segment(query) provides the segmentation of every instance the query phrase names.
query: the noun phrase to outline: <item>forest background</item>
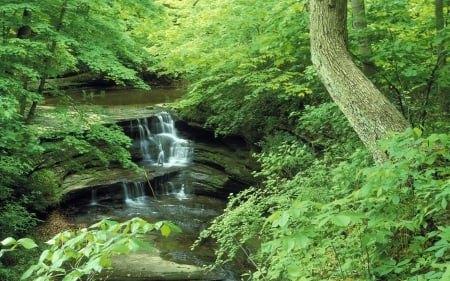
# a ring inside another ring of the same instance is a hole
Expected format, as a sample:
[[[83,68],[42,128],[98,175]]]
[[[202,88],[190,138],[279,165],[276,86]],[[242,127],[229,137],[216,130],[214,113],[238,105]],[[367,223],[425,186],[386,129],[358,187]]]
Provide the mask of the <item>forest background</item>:
[[[449,32],[449,1],[397,0],[354,0],[348,2],[348,48],[353,60],[405,118],[410,126],[406,131],[378,137],[385,159],[377,163],[326,90],[311,61],[310,2],[289,0],[159,1],[13,1],[5,0],[0,5],[2,36],[0,47],[0,127],[0,237],[21,236],[31,232],[48,210],[59,202],[60,181],[65,175],[52,170],[44,160],[56,155],[70,166],[69,172],[79,171],[93,165],[115,165],[132,166],[127,149],[131,141],[115,126],[97,125],[81,110],[75,115],[68,108],[74,106],[62,87],[52,83],[53,79],[88,73],[90,78],[122,86],[147,88],[145,77],[156,75],[165,79],[181,79],[188,85],[186,96],[176,105],[183,117],[214,129],[217,135],[241,135],[253,147],[255,159],[262,167],[253,173],[260,183],[230,198],[228,208],[198,240],[213,238],[218,242],[217,264],[245,258],[253,267],[245,278],[255,280],[447,280],[450,275],[449,177],[450,81],[448,58]],[[44,130],[36,124],[40,114],[38,104],[49,95],[67,96],[69,105],[53,113],[56,130]],[[3,258],[0,268],[3,280],[17,280],[15,273]],[[22,269],[26,267],[27,254],[15,254],[12,264]],[[346,1],[319,1],[331,6]]]

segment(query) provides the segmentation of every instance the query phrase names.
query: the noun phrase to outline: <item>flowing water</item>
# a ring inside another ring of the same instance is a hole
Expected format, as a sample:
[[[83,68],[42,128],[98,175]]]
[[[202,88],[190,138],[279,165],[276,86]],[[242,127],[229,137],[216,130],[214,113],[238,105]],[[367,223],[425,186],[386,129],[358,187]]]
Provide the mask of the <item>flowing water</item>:
[[[174,121],[168,112],[163,111],[150,118],[140,119],[131,122],[130,127],[132,135],[134,131],[138,131],[138,137],[134,142],[134,147],[138,146],[142,157],[141,166],[150,165],[155,164],[159,166],[183,166],[191,163],[193,155],[193,150],[192,143],[185,139],[179,137],[176,130]]]
[[[100,89],[77,90],[74,92],[67,91],[71,99],[82,104],[90,104],[108,107],[109,108],[118,107],[122,108],[127,107],[135,107],[140,108],[151,105],[162,103],[173,102],[182,96],[185,90],[178,88],[168,88],[160,87],[162,88],[155,87],[150,90],[134,89],[108,89],[107,91]],[[44,105],[55,105],[63,103],[65,100],[60,96],[53,97],[46,97]]]
[[[130,125],[131,135],[134,136],[133,148],[141,153],[138,165],[161,169],[181,167],[178,172],[172,172],[148,182],[133,182],[123,178],[121,184],[94,189],[89,196],[82,201],[77,201],[76,211],[72,215],[74,222],[91,224],[103,218],[109,218],[117,220],[125,220],[134,217],[140,217],[150,222],[168,220],[182,228],[182,233],[172,235],[167,238],[152,238],[157,247],[162,253],[163,257],[179,263],[198,265],[199,266],[211,263],[214,259],[211,241],[204,244],[193,252],[189,249],[198,236],[199,232],[207,227],[213,218],[221,214],[225,206],[225,201],[215,198],[197,195],[192,188],[194,181],[188,170],[183,168],[192,164],[194,153],[192,141],[180,137],[175,127],[172,117],[168,112],[162,111],[154,116],[144,119],[133,120]],[[237,280],[231,272],[226,280]]]

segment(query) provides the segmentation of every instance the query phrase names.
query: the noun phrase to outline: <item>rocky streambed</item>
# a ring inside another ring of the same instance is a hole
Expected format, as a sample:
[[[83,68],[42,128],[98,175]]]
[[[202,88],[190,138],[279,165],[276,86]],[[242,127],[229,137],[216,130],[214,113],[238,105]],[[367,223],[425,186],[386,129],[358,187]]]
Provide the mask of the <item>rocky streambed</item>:
[[[237,280],[236,274],[243,268],[230,267],[212,272],[207,271],[202,267],[211,263],[214,259],[214,243],[205,243],[192,252],[190,248],[201,230],[205,229],[215,217],[221,213],[226,204],[225,200],[229,193],[239,191],[253,183],[251,173],[255,165],[249,156],[249,151],[244,141],[238,137],[223,139],[214,138],[212,132],[192,126],[181,120],[177,120],[174,113],[160,107],[143,109],[116,109],[120,114],[111,116],[133,140],[132,153],[134,161],[139,164],[142,170],[124,169],[110,169],[71,175],[64,180],[63,208],[73,224],[89,224],[106,217],[118,220],[124,220],[138,216],[150,221],[169,220],[182,228],[183,232],[166,238],[151,236],[146,238],[156,246],[152,252],[141,252],[127,256],[114,257],[113,270],[105,272],[109,280]]]

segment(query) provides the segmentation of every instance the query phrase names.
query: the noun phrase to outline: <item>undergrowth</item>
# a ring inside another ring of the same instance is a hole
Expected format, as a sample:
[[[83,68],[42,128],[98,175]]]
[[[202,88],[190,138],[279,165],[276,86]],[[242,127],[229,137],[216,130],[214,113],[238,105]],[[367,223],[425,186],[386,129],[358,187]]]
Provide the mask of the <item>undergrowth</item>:
[[[245,257],[255,268],[243,276],[249,280],[450,280],[450,217],[448,202],[450,198],[450,139],[448,134],[432,134],[424,137],[419,129],[409,129],[403,133],[391,135],[379,144],[389,159],[381,165],[374,165],[368,152],[349,136],[331,147],[323,140],[314,147],[310,143],[299,141],[295,136],[284,133],[273,136],[261,144],[262,152],[256,156],[263,169],[254,175],[263,178],[261,185],[231,196],[224,214],[216,219],[211,227],[203,232],[197,244],[205,239],[212,238],[218,242],[216,266]],[[339,135],[340,130],[347,131],[347,126],[328,128],[327,133]],[[306,112],[301,121],[306,120],[321,107]]]

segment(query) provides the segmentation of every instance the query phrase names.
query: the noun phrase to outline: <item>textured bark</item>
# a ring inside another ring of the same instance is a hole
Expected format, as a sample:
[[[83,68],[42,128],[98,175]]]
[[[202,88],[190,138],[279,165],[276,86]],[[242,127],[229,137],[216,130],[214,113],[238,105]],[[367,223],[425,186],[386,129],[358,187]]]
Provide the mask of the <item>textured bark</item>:
[[[364,33],[367,29],[367,21],[365,11],[365,0],[351,0],[352,8],[352,17],[353,27],[356,31],[358,43],[358,50],[360,58],[362,65],[362,69],[365,74],[369,76],[373,75],[376,71],[375,65],[371,61],[372,52],[369,41],[367,37]]]
[[[384,153],[377,148],[377,141],[385,137],[388,132],[392,131],[397,132],[405,130],[409,125],[402,115],[373,84],[353,62],[347,48],[347,18],[347,0],[311,0],[309,4],[310,22],[311,51],[312,61],[316,68],[319,76],[332,98],[346,117],[364,144],[373,152],[374,158],[377,162],[382,162],[385,158]]]

